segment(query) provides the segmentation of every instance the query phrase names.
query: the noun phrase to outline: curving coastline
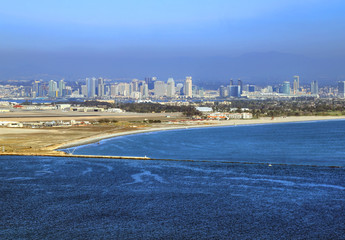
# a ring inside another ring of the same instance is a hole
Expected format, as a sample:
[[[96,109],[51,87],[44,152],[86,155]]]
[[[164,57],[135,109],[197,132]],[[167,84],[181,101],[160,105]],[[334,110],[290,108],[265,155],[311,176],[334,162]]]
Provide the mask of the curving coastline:
[[[160,131],[165,131],[192,128],[219,127],[226,126],[271,124],[297,122],[325,121],[336,120],[345,120],[345,116],[303,116],[301,117],[289,117],[265,118],[255,119],[219,121],[211,120],[207,121],[191,120],[185,120],[173,122],[164,122],[151,125],[125,125],[122,127],[114,127],[111,125],[95,126],[88,126],[68,128],[29,129],[27,128],[0,128],[0,155],[17,155],[40,156],[75,156],[60,150],[72,147],[93,143],[105,139],[114,138],[120,136]]]
[[[101,140],[121,136],[137,134],[151,132],[164,131],[193,128],[215,127],[228,126],[246,125],[269,124],[283,123],[302,122],[324,121],[331,120],[345,120],[345,116],[301,116],[297,117],[278,117],[273,119],[271,118],[249,119],[247,120],[240,119],[240,120],[216,121],[205,121],[200,124],[200,122],[195,122],[190,124],[180,125],[181,126],[173,125],[161,124],[160,126],[144,129],[127,131],[115,133],[104,134],[77,140],[69,141],[65,143],[54,146],[52,150],[56,151],[62,149],[84,145],[97,142]]]

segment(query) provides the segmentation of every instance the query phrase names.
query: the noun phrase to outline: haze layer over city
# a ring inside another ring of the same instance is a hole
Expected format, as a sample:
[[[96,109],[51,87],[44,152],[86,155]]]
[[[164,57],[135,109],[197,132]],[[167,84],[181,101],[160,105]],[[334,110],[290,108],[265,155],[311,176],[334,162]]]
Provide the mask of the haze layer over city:
[[[217,89],[221,84],[227,85],[230,79],[240,79],[246,83],[260,85],[276,84],[291,80],[292,76],[299,75],[305,84],[315,81],[322,85],[345,80],[344,66],[345,62],[344,46],[345,34],[343,30],[345,26],[344,2],[339,0],[330,1],[316,0],[298,1],[294,0],[234,1],[219,0],[215,1],[107,1],[22,1],[3,1],[0,13],[1,36],[0,41],[0,79],[58,80],[64,78],[67,82],[94,76],[128,81],[134,78],[157,77],[165,82],[168,78],[183,79],[187,76],[192,76],[195,84]]]

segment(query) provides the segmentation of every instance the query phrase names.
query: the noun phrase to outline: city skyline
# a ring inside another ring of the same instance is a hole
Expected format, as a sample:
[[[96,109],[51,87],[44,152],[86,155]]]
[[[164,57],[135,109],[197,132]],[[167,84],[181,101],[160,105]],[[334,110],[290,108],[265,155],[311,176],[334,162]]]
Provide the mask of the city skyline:
[[[300,76],[294,75],[290,81],[284,81],[278,84],[272,85],[258,85],[247,82],[244,82],[240,79],[230,79],[226,84],[220,85],[215,89],[210,89],[193,82],[191,76],[186,76],[184,80],[176,80],[171,77],[166,80],[163,80],[156,77],[147,77],[144,79],[133,79],[130,81],[121,81],[99,77],[89,77],[79,81],[67,82],[63,79],[57,81],[53,80],[46,81],[41,79],[39,80],[24,80],[26,81],[14,80],[8,81],[0,85],[0,98],[8,98],[15,97],[30,99],[42,98],[57,99],[114,99],[151,100],[172,100],[223,99],[259,99],[282,98],[303,98],[307,97],[318,98],[344,98],[341,86],[345,81],[339,81],[327,86],[320,86],[317,80],[312,81],[307,84],[303,83],[300,84]]]

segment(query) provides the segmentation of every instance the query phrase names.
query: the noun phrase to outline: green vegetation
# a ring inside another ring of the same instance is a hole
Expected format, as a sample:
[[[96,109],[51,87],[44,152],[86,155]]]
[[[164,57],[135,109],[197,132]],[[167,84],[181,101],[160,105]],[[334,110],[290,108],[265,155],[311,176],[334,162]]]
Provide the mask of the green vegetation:
[[[110,119],[104,118],[97,121],[100,123],[116,123],[119,121],[112,119]]]
[[[143,122],[148,123],[161,123],[161,120],[146,120]]]
[[[157,113],[174,112],[182,112],[185,116],[190,117],[196,115],[202,115],[199,111],[198,112],[194,106],[177,106],[165,105],[157,103],[118,103],[114,106],[124,110],[132,112],[147,113],[153,112]]]
[[[252,100],[242,99],[224,103],[220,102],[196,103],[186,106],[175,106],[156,103],[113,103],[93,101],[87,101],[82,103],[78,102],[72,103],[74,104],[86,107],[118,108],[129,112],[148,113],[160,113],[181,112],[188,117],[203,115],[194,107],[197,106],[211,107],[214,111],[221,112],[230,112],[232,108],[237,108],[236,112],[242,112],[241,108],[248,108],[253,115],[254,118],[265,117],[294,116],[340,116],[345,115],[345,101],[342,99],[337,99],[297,98],[296,99],[280,100],[271,99],[263,100]],[[105,123],[108,120],[104,120]]]
[[[114,104],[106,102],[90,101],[79,103],[75,103],[77,104],[84,107],[91,107],[114,108],[119,108],[126,111],[130,112],[147,113],[157,113],[182,112],[185,116],[189,117],[197,115],[201,115],[201,113],[193,106],[177,106],[165,105],[157,103],[116,103]]]
[[[286,116],[338,116],[345,115],[345,101],[341,99],[317,99],[311,98],[309,99],[301,99],[279,100],[237,100],[231,101],[231,104],[216,103],[212,104],[204,104],[203,106],[211,107],[216,111],[225,112],[229,112],[231,108],[248,108],[252,113],[254,118],[262,117],[267,116],[271,117]]]

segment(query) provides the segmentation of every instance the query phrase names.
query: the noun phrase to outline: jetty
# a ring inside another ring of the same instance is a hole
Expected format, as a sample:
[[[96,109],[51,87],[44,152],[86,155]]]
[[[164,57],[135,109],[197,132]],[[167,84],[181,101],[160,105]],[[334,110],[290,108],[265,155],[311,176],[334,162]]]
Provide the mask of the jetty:
[[[144,160],[154,160],[150,158],[145,156],[144,157],[130,156],[115,156],[95,155],[82,155],[66,154],[46,153],[0,153],[0,156],[37,156],[56,157],[64,157],[83,158],[94,158],[113,159],[125,159]]]

